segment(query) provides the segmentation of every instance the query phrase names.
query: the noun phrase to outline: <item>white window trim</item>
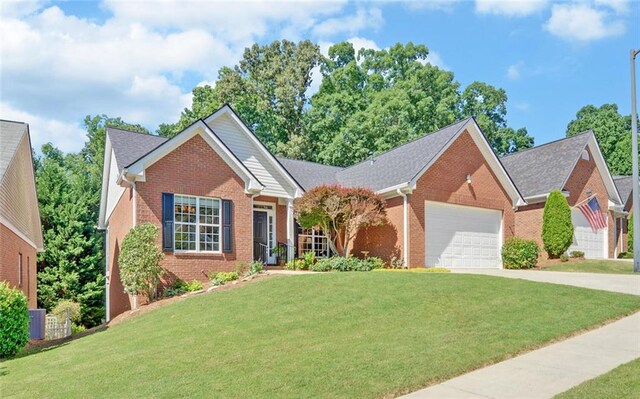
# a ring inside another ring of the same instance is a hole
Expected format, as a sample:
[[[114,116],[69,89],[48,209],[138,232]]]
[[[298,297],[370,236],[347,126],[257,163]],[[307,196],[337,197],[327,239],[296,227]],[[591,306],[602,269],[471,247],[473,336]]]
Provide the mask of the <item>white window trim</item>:
[[[222,232],[222,201],[220,198],[199,196],[180,194],[174,194],[173,224],[174,228],[173,235],[173,243],[174,253],[187,254],[191,253],[194,254],[221,254],[222,252],[223,241]],[[200,244],[200,201],[202,199],[213,200],[218,201],[218,224],[203,224],[206,226],[218,227],[219,241],[219,249],[210,251],[203,250],[199,250]],[[196,223],[182,222],[177,222],[175,218],[175,197],[181,197],[196,198]],[[179,250],[176,246],[176,228],[177,224],[188,225],[196,225],[196,250]]]
[[[320,234],[315,228],[311,228],[312,234],[306,234],[298,233],[298,240],[300,240],[300,237],[307,237],[311,238],[311,242],[313,247],[312,251],[315,253],[317,258],[328,258],[330,253],[330,248],[328,242],[328,238],[325,234]],[[324,256],[317,256],[316,243],[315,239],[317,238],[323,238],[327,241],[326,244],[326,250]],[[306,252],[311,252],[309,251],[305,251],[301,248],[300,257]],[[301,227],[302,230],[308,230],[310,229],[305,229]]]
[[[23,271],[23,254],[21,253],[19,253],[18,264],[18,287],[21,288],[22,288],[23,282],[23,275],[22,277]]]

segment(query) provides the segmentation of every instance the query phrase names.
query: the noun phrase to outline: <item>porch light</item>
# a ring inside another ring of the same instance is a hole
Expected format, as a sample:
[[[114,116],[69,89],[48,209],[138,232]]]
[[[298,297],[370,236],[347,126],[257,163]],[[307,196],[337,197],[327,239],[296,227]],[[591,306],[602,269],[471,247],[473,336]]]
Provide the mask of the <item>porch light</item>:
[[[472,182],[471,175],[469,172],[466,177],[466,180],[467,184],[471,184]]]

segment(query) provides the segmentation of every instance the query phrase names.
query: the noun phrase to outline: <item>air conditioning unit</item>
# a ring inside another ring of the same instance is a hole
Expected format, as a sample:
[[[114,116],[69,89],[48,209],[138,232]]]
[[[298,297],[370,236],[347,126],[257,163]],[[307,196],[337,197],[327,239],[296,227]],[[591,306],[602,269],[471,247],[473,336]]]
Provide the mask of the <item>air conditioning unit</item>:
[[[34,339],[39,340],[45,339],[46,309],[29,309],[29,331],[30,339]]]

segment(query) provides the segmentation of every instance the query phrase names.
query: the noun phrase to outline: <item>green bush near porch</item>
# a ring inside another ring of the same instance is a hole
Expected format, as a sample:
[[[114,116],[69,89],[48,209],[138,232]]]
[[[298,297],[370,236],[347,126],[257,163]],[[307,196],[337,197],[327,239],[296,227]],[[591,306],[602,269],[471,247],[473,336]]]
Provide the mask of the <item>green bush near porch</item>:
[[[529,269],[536,266],[539,254],[539,249],[537,243],[532,240],[528,240],[516,237],[509,237],[506,241],[502,249],[502,258],[504,267],[508,269]]]
[[[564,195],[560,191],[556,190],[550,193],[545,204],[543,216],[542,237],[544,248],[551,258],[556,258],[565,253],[572,243],[573,239],[574,228],[571,217],[571,209]]]

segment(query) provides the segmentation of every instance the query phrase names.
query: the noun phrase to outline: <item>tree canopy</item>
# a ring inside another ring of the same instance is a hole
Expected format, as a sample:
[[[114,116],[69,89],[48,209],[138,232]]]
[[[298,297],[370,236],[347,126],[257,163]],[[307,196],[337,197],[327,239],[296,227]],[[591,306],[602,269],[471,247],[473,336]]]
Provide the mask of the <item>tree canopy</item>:
[[[173,125],[161,125],[157,133],[170,137],[176,134],[194,121],[209,115],[223,104],[230,103],[240,116],[267,146],[278,155],[342,166],[352,165],[374,153],[382,152],[415,138],[439,129],[467,116],[474,116],[499,155],[533,146],[533,139],[524,128],[516,129],[507,126],[507,96],[505,91],[482,82],[474,82],[462,91],[452,72],[445,71],[427,62],[429,51],[425,45],[412,43],[398,44],[382,50],[362,49],[356,51],[350,42],[337,43],[329,48],[327,58],[321,54],[318,46],[309,41],[295,43],[284,40],[262,46],[255,44],[246,50],[237,66],[220,68],[215,86],[194,87],[192,107],[184,110],[179,121]],[[322,80],[317,92],[309,98],[313,72],[319,69]]]
[[[631,175],[631,115],[620,115],[617,104],[604,104],[599,107],[592,105],[583,106],[577,113],[575,119],[568,123],[566,135],[569,137],[583,132],[589,130],[593,130],[595,134],[604,157],[612,174],[615,175]]]

